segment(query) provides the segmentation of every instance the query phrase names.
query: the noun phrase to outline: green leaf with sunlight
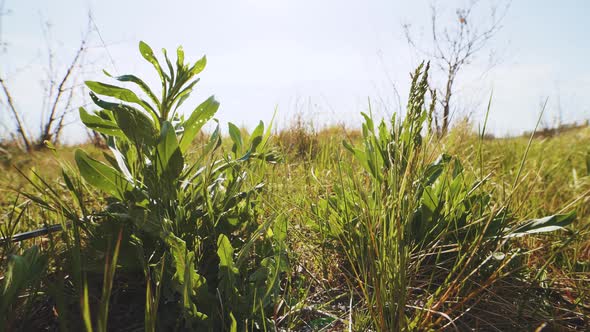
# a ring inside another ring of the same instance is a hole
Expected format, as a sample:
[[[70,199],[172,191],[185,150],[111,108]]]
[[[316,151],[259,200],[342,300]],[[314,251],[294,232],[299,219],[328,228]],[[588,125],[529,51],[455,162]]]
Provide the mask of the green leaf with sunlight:
[[[161,174],[168,170],[170,179],[176,178],[182,171],[184,164],[184,160],[181,152],[180,151],[177,139],[173,125],[169,122],[165,121],[162,126],[160,142],[157,147],[158,151],[158,157],[157,164],[158,174]]]
[[[152,64],[158,73],[162,82],[164,82],[166,77],[163,71],[150,46],[146,43],[140,40],[139,47],[140,52],[144,59],[145,59]]]
[[[228,127],[230,136],[233,142],[233,146],[232,150],[236,153],[242,150],[243,142],[240,131],[240,129],[232,123],[230,123],[232,122],[228,123]]]
[[[95,81],[85,81],[86,86],[92,91],[97,94],[111,97],[116,98],[122,101],[133,103],[137,104],[143,107],[146,111],[155,116],[157,120],[157,115],[154,109],[145,101],[140,98],[132,91],[128,89]]]
[[[191,77],[200,73],[205,67],[207,63],[206,55],[205,57],[204,55],[201,59],[196,62],[190,70],[189,73],[189,77]]]
[[[145,82],[136,76],[131,74],[128,74],[114,77],[109,73],[107,71],[103,71],[107,76],[115,79],[122,82],[131,82],[136,84],[145,93],[156,106],[159,110],[160,106],[160,102],[153,92]]]
[[[83,107],[79,107],[79,115],[81,120],[88,128],[104,134],[122,138],[122,137],[126,137],[115,121],[105,119],[97,115],[88,113]]]
[[[119,199],[123,199],[124,195],[132,186],[119,171],[90,157],[82,149],[77,149],[75,152],[75,160],[81,175],[89,184]]]
[[[184,132],[179,144],[181,152],[185,153],[193,140],[207,121],[211,119],[217,111],[219,107],[219,103],[215,100],[214,96],[212,96],[199,105],[191,114],[184,124]]]

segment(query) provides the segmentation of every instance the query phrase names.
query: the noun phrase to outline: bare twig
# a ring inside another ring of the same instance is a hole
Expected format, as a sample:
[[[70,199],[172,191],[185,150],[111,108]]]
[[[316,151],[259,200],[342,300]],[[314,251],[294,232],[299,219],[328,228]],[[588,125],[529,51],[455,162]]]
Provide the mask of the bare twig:
[[[0,86],[1,86],[5,96],[7,105],[16,121],[18,134],[21,136],[22,141],[25,146],[26,151],[31,151],[32,147],[31,142],[26,131],[23,121],[19,113],[16,108],[12,97],[4,80],[0,77]]]
[[[510,1],[506,2],[506,6],[492,5],[489,14],[490,19],[488,25],[474,25],[476,20],[473,16],[476,8],[482,2],[478,0],[473,0],[464,7],[456,10],[457,21],[453,24],[442,28],[439,18],[441,11],[433,0],[430,6],[430,29],[432,46],[428,48],[420,47],[411,33],[409,24],[403,24],[406,40],[411,47],[423,55],[433,60],[434,64],[445,74],[445,83],[442,88],[438,88],[438,94],[442,97],[438,100],[443,111],[439,116],[442,121],[441,134],[446,134],[450,121],[451,101],[454,94],[457,75],[465,65],[469,64],[472,60],[488,43],[501,28],[501,24],[507,13],[510,5]],[[437,124],[439,119],[434,119]]]
[[[44,147],[44,142],[49,141],[54,144],[57,144],[64,127],[68,124],[66,120],[68,116],[72,111],[72,105],[76,96],[74,91],[77,86],[75,80],[76,75],[87,49],[87,44],[91,31],[91,22],[89,16],[88,26],[74,57],[62,77],[58,79],[57,72],[54,65],[54,54],[50,40],[50,26],[47,22],[42,26],[43,34],[47,44],[47,65],[46,70],[47,76],[47,80],[44,84],[44,89],[45,93],[41,107],[41,116],[39,136],[31,139],[21,115],[17,107],[5,78],[0,73],[0,85],[4,93],[5,98],[5,102],[16,124],[16,132],[19,138],[18,141],[23,144],[27,152],[29,152],[36,148],[40,148]],[[0,0],[0,20],[2,16],[2,9],[4,1]],[[69,84],[74,79],[74,85]]]
[[[57,88],[54,99],[51,105],[50,112],[44,127],[38,144],[43,144],[43,141],[48,140],[55,143],[63,128],[63,120],[66,114],[66,111],[58,112],[58,106],[63,96],[63,94],[66,90],[65,86],[66,84],[73,74],[75,68],[86,49],[88,34],[88,32],[83,39],[72,61],[68,67]],[[73,97],[73,88],[70,92],[66,102],[66,109],[69,108]],[[54,130],[53,127],[57,120],[57,125]]]

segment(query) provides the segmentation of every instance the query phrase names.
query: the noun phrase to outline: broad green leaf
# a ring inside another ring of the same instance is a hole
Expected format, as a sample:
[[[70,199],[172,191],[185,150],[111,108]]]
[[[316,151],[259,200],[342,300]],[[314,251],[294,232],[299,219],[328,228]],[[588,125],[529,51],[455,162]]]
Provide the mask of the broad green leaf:
[[[163,71],[150,46],[146,43],[140,40],[139,47],[140,52],[144,59],[145,59],[152,64],[158,73],[162,82],[162,85],[164,85],[166,80],[165,75]]]
[[[115,168],[120,170],[119,167],[118,162],[115,157],[105,151],[103,151],[102,154],[103,157],[109,165]],[[109,146],[109,149],[114,149],[115,147],[113,146]]]
[[[388,144],[391,139],[390,138],[389,132],[386,124],[385,121],[382,120],[379,125],[378,127],[379,137],[382,146],[384,147]]]
[[[217,241],[217,253],[220,259],[219,268],[220,279],[218,287],[226,299],[230,299],[237,300],[238,296],[238,291],[236,287],[236,284],[239,273],[238,268],[234,264],[234,249],[226,235],[220,234]]]
[[[262,142],[263,137],[262,136],[264,133],[264,124],[261,120],[256,128],[255,128],[250,137],[251,146],[250,150],[254,152],[255,152],[258,147]]]
[[[123,138],[125,137],[124,133],[120,129],[115,121],[107,120],[100,117],[100,116],[88,113],[84,108],[80,107],[79,110],[80,119],[84,124],[88,128],[104,134]]]
[[[75,152],[75,160],[81,175],[88,183],[116,198],[123,199],[124,193],[130,189],[131,185],[119,171],[96,160],[90,157],[81,149],[77,149]]]
[[[537,233],[550,232],[562,229],[566,226],[570,224],[575,220],[576,216],[575,212],[570,212],[572,213],[566,214],[554,215],[536,219],[529,220],[522,223],[513,230],[503,237],[509,238],[525,236],[525,235]]]
[[[122,82],[130,82],[134,83],[140,87],[148,96],[157,107],[159,109],[161,103],[146,83],[142,80],[136,76],[130,74],[113,77],[112,75],[105,71],[103,71],[107,76],[115,79]]]
[[[158,122],[153,122],[144,112],[127,105],[107,102],[100,99],[97,95],[90,91],[90,96],[95,104],[108,110],[112,111],[118,126],[131,141],[135,144],[146,144],[153,145],[156,136],[157,130],[154,124],[159,125]]]
[[[364,126],[365,124],[369,132],[374,133],[374,123],[371,117],[365,113],[363,112],[361,112],[361,114],[365,120]]]
[[[89,94],[92,100],[96,105],[109,111],[114,112],[123,104],[120,103],[116,103],[108,102],[99,98],[94,92],[90,92]]]
[[[217,242],[218,248],[217,253],[220,259],[220,264],[219,262],[220,267],[228,268],[228,272],[230,272],[233,274],[238,274],[238,269],[234,265],[234,257],[233,259],[234,250],[227,236],[223,234],[220,234]]]
[[[346,141],[343,141],[343,146],[352,153],[355,157],[361,164],[364,169],[380,181],[381,181],[382,177],[380,173],[375,171],[371,165],[367,156],[368,155],[370,156],[371,154],[356,148]]]
[[[154,124],[151,119],[146,116],[143,112],[125,105],[120,105],[114,113],[117,123],[129,140],[138,145],[141,146],[145,144],[150,145],[154,145],[157,134],[157,130],[154,128]]]
[[[437,192],[431,187],[426,187],[424,190],[421,201],[423,205],[422,206],[423,211],[428,211],[430,215],[434,213],[437,209],[440,203],[440,197],[439,197]]]
[[[207,61],[206,56],[204,56],[199,60],[197,61],[189,71],[189,74],[188,79],[200,73],[205,67],[207,63]]]
[[[182,153],[184,154],[189,147],[192,141],[199,132],[206,122],[210,120],[214,115],[217,111],[219,107],[219,103],[215,100],[214,96],[212,96],[201,104],[191,113],[190,117],[186,121],[184,125],[184,132],[181,140],[179,145]]]
[[[96,93],[96,94],[108,96],[116,98],[122,101],[136,103],[141,105],[141,99],[131,90],[112,85],[107,84],[95,81],[85,81],[86,86],[92,91]]]
[[[165,121],[162,126],[160,141],[157,146],[158,152],[158,157],[157,164],[158,174],[161,174],[165,171],[169,171],[171,177],[176,178],[181,171],[184,165],[184,160],[179,148],[178,143],[173,125],[169,122]]]
[[[175,287],[182,295],[182,300],[185,310],[191,314],[194,318],[206,320],[207,316],[198,310],[194,299],[200,298],[207,301],[207,283],[204,277],[197,273],[195,269],[195,257],[194,252],[187,250],[185,241],[177,237],[173,233],[164,234],[164,240],[168,246],[171,254],[174,271],[173,280],[176,284]]]
[[[434,183],[439,177],[442,173],[445,167],[451,159],[450,155],[445,154],[441,154],[435,162],[427,166],[424,172],[423,179],[423,185],[428,186]]]
[[[232,123],[230,123],[232,122],[228,123],[228,127],[230,136],[234,144],[233,148],[234,152],[238,152],[242,150],[243,142],[240,131],[240,129]]]
[[[148,112],[153,115],[155,115],[157,120],[157,115],[154,109],[145,101],[140,98],[132,91],[128,89],[116,86],[94,81],[86,81],[85,83],[91,91],[97,94],[111,97],[116,98],[122,101],[127,102],[133,103],[137,104],[141,106]]]
[[[192,282],[195,290],[205,285],[206,281],[203,277],[198,274],[192,265],[194,262],[194,253],[187,250],[185,241],[177,237],[173,233],[168,233],[164,239],[168,245],[176,268],[175,277],[180,284],[183,284],[185,280],[185,276],[184,271],[187,269],[192,270]]]
[[[177,70],[179,71],[183,68],[184,64],[184,51],[181,45],[177,49]]]

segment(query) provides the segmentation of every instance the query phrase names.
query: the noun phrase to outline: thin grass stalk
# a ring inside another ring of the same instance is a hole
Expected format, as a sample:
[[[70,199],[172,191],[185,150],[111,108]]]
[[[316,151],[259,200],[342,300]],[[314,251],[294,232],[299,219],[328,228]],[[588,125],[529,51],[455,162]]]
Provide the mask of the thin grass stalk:
[[[118,236],[113,253],[112,260],[108,255],[105,262],[105,271],[103,277],[103,286],[98,316],[97,325],[97,330],[100,332],[107,332],[107,327],[108,315],[110,299],[117,263],[121,243],[122,239],[122,228],[119,232]]]

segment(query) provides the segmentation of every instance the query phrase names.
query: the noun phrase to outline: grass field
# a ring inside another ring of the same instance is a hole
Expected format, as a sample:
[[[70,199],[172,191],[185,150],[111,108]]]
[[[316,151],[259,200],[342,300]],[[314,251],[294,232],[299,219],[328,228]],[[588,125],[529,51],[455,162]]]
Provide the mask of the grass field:
[[[543,138],[484,138],[468,125],[458,125],[443,139],[431,132],[426,67],[416,70],[406,113],[376,124],[368,113],[362,128],[351,130],[333,127],[315,131],[300,121],[276,134],[262,124],[250,133],[231,125],[223,137],[216,131],[194,139],[219,106],[212,98],[202,103],[188,119],[174,119],[173,105],[182,89],[204,64],[186,65],[181,52],[173,75],[161,77],[168,94],[152,98],[154,112],[125,91],[91,81],[87,86],[98,95],[118,98],[147,109],[139,115],[94,97],[103,113],[81,112],[83,123],[105,135],[111,150],[91,146],[63,147],[25,154],[10,146],[3,148],[0,184],[0,229],[4,237],[58,223],[66,230],[17,243],[5,242],[0,249],[0,330],[123,331],[203,330],[208,331],[402,331],[449,330],[532,331],[589,330],[590,321],[590,128],[578,128]],[[142,44],[142,55],[153,64],[147,45]]]

